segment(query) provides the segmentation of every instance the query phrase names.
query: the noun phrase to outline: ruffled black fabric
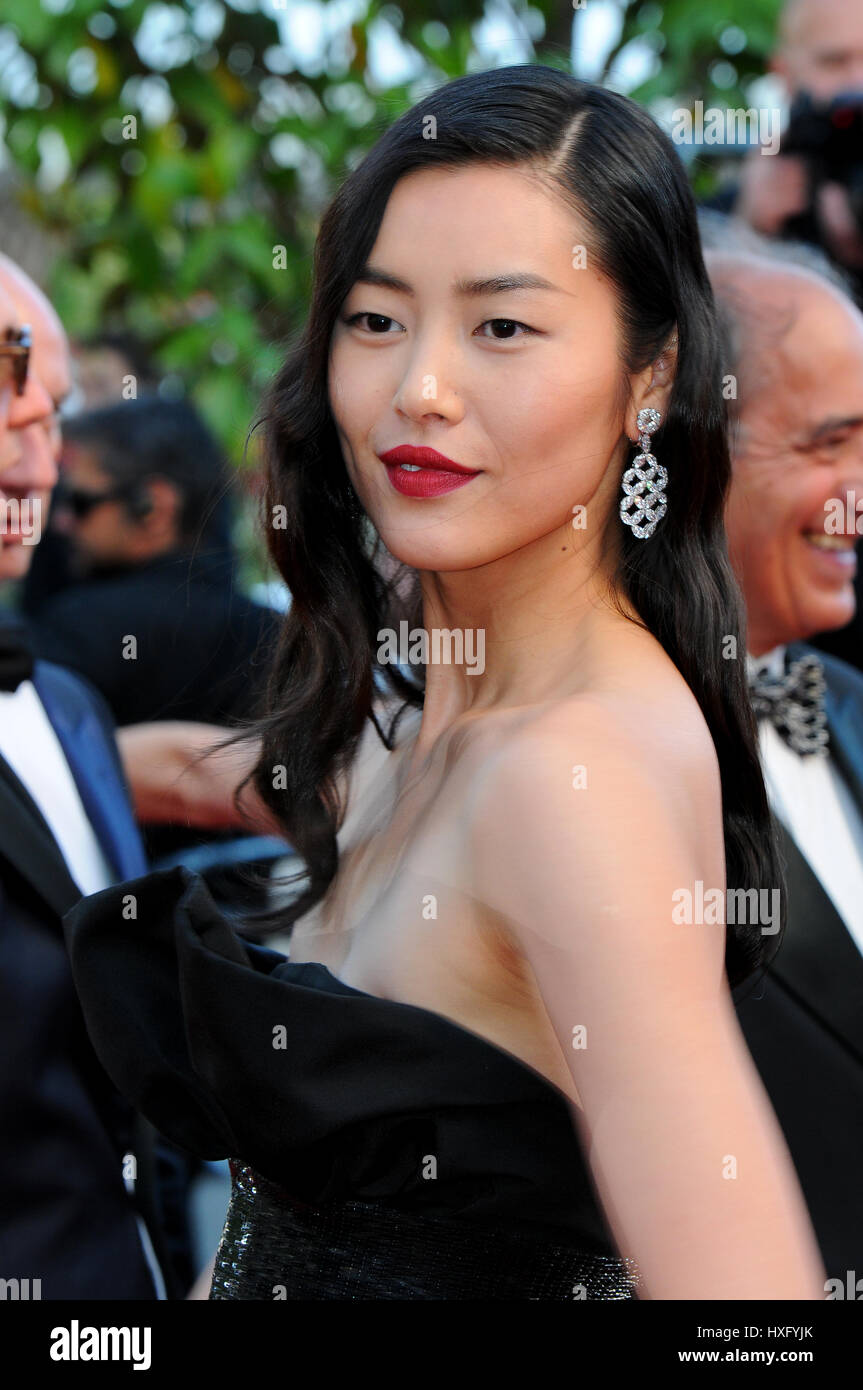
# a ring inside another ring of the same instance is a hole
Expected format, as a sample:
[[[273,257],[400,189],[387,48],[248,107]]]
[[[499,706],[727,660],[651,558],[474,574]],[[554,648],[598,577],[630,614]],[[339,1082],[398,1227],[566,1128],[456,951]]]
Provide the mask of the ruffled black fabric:
[[[614,1256],[617,1252],[597,1201],[564,1093],[522,1060],[432,1010],[372,996],[342,982],[320,963],[293,963],[279,953],[246,941],[218,910],[202,877],[182,867],[117,884],[80,901],[63,919],[72,968],[93,1046],[114,1083],[162,1133],[203,1158],[237,1158],[302,1202],[377,1201],[394,1210],[445,1216]],[[283,1029],[286,1046],[273,1046]]]

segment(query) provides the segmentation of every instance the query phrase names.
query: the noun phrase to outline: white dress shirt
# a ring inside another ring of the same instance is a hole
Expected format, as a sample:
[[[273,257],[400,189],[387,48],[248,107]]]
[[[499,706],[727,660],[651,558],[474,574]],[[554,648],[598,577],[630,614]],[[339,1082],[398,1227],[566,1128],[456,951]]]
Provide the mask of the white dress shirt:
[[[13,691],[0,691],[0,752],[36,803],[47,822],[73,878],[85,896],[112,884],[116,877],[107,860],[84,808],[61,744],[31,680],[25,680]]]
[[[761,753],[765,782],[773,811],[784,824],[833,903],[859,949],[863,952],[863,816],[833,757],[800,756],[784,740],[768,717],[758,720]],[[780,676],[784,673],[785,648],[783,644],[755,659],[747,653],[748,672],[763,669]]]

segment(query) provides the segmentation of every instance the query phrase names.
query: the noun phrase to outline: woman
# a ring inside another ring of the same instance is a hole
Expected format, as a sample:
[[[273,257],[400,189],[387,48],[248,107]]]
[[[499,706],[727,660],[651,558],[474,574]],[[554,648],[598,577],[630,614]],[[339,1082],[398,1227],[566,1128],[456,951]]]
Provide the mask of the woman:
[[[275,383],[269,421],[269,548],[294,597],[274,671],[255,785],[305,862],[309,884],[277,922],[293,926],[290,960],[242,940],[216,912],[200,879],[178,870],[99,893],[67,918],[72,957],[96,1046],[110,1073],[160,1128],[206,1157],[231,1155],[235,1186],[211,1296],[222,1298],[819,1298],[824,1275],[789,1156],[737,1027],[728,989],[762,967],[772,924],[680,921],[681,893],[771,888],[781,882],[745,686],[739,597],[728,562],[721,515],[730,476],[712,306],[687,179],[669,141],[633,102],[544,67],[517,66],[452,81],[398,120],[341,188],[321,223],[310,322]],[[384,731],[375,683],[384,680],[411,717]],[[397,638],[426,630],[433,659],[415,661]]]

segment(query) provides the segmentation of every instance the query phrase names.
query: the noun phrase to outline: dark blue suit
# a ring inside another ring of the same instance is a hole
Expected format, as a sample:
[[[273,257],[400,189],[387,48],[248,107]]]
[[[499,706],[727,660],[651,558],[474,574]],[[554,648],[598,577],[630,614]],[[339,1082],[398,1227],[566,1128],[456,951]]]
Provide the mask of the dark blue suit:
[[[69,967],[61,924],[62,915],[82,896],[40,811],[4,758],[0,757],[0,1180],[0,1278],[41,1279],[41,1298],[153,1299],[156,1292],[140,1240],[133,1202],[123,1183],[123,1154],[134,1150],[134,1113],[113,1088],[91,1049]],[[148,867],[128,797],[107,707],[90,685],[61,667],[37,660],[32,679],[64,751],[87,814],[118,881],[145,873]]]
[[[815,873],[785,827],[777,821],[785,864],[788,917],[785,935],[774,963],[761,982],[747,982],[736,991],[738,1020],[781,1125],[806,1198],[828,1277],[844,1280],[849,1270],[863,1277],[863,955]],[[858,669],[819,650],[826,677],[826,709],[831,756],[858,805],[863,811],[863,676]],[[807,643],[788,644],[792,658],[814,651]]]

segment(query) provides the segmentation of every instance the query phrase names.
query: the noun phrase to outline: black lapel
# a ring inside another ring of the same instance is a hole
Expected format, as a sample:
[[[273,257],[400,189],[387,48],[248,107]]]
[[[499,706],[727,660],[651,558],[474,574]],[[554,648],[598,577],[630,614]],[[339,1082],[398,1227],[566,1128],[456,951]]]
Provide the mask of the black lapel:
[[[36,803],[5,759],[0,755],[0,856],[10,864],[52,908],[59,918],[81,898],[81,891],[73,879],[51,831]]]
[[[795,994],[801,1004],[863,1064],[863,957],[827,893],[786,827],[776,818],[785,868],[788,913],[785,933],[771,971]]]

